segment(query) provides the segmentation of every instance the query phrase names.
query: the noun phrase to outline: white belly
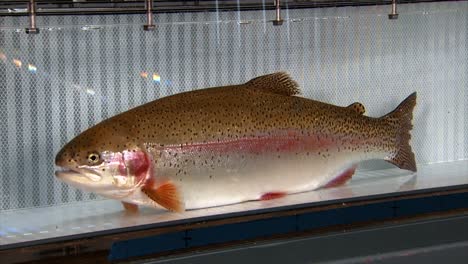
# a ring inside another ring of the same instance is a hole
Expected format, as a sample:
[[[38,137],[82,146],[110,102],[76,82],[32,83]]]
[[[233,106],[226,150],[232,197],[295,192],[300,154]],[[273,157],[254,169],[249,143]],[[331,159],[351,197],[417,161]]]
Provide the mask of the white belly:
[[[153,167],[155,182],[162,184],[167,181],[174,183],[179,190],[187,210],[211,207],[262,199],[262,195],[274,192],[289,194],[314,190],[323,186],[360,161],[372,158],[383,158],[386,153],[368,153],[353,151],[337,151],[337,148],[324,150],[316,149],[312,152],[304,149],[299,149],[295,152],[254,153],[245,151],[241,148],[234,151],[224,152],[193,148],[189,151],[169,149],[151,153],[157,160]],[[136,190],[125,201],[143,205],[158,206],[141,191]]]
[[[288,154],[288,156],[262,156],[244,155],[244,159],[236,161],[236,158],[222,162],[213,168],[208,165],[190,168],[190,173],[177,176],[173,174],[168,178],[179,187],[183,196],[186,209],[196,209],[237,203],[252,200],[259,200],[265,193],[278,192],[289,194],[314,190],[329,182],[360,160],[360,155],[336,155],[332,157],[312,157],[305,154]],[[157,175],[163,176],[170,174],[170,170],[159,170]]]

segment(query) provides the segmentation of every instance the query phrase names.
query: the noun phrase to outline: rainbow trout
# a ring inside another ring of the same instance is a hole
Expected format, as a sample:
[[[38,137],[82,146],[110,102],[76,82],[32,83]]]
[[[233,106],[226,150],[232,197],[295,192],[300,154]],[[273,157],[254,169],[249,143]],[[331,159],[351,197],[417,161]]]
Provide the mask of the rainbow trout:
[[[83,132],[63,147],[56,157],[56,165],[62,168],[55,173],[59,179],[78,188],[122,201],[127,209],[136,210],[138,205],[161,207],[174,211],[211,207],[253,200],[268,200],[291,194],[342,184],[352,176],[358,162],[370,159],[383,159],[403,169],[416,171],[415,159],[409,143],[413,108],[416,102],[416,93],[411,94],[392,112],[380,118],[363,116],[364,108],[359,102],[346,107],[332,105],[296,96],[299,92],[297,83],[284,73],[275,73],[256,78],[244,84],[204,89],[177,94],[156,100],[107,119]]]

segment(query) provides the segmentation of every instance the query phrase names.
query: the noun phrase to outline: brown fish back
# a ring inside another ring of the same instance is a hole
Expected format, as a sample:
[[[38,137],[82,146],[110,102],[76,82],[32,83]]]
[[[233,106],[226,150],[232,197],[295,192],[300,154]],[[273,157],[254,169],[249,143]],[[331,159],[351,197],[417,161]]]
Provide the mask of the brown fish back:
[[[220,142],[270,135],[279,131],[292,130],[301,131],[307,134],[332,135],[343,138],[344,143],[357,139],[361,141],[363,146],[353,146],[351,151],[373,151],[394,152],[389,161],[404,168],[415,169],[414,156],[408,143],[412,115],[407,113],[414,107],[413,99],[382,119],[363,116],[361,108],[341,107],[291,95],[298,94],[297,84],[284,73],[279,73],[256,78],[244,84],[205,89],[182,93],[156,100],[123,113],[106,120],[83,133],[83,137],[72,143],[78,149],[91,148],[91,145],[113,151],[120,151],[124,149],[143,148],[148,145],[187,145],[195,143]]]

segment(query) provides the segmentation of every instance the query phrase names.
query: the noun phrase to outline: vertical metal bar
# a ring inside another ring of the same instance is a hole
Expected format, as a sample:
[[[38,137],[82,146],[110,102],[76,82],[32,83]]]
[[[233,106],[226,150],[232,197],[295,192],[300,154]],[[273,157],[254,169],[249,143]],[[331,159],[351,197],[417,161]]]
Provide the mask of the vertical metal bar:
[[[397,2],[396,0],[392,0],[392,10],[390,14],[388,15],[389,17],[389,19],[396,19],[398,18],[397,7]]]
[[[35,0],[30,0],[28,4],[28,9],[29,17],[30,27],[25,29],[25,32],[28,34],[35,34],[39,33],[39,29],[37,28],[36,27],[36,7]]]
[[[278,25],[282,25],[283,23],[283,19],[281,17],[281,13],[280,0],[275,0],[276,17],[274,21],[273,19],[273,25],[278,26]]]
[[[155,29],[155,25],[153,23],[153,0],[146,0],[146,4],[147,24],[143,27],[145,31],[151,31]]]

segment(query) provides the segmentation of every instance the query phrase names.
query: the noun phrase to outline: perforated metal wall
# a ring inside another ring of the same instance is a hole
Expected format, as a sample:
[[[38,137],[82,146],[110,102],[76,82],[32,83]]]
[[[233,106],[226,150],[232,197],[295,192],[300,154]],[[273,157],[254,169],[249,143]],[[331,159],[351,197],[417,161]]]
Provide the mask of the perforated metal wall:
[[[127,109],[166,95],[204,87],[240,83],[262,74],[281,70],[289,72],[301,85],[304,96],[344,106],[358,100],[367,106],[368,115],[380,116],[390,111],[411,92],[418,91],[418,104],[414,118],[413,147],[419,163],[441,162],[468,158],[468,65],[468,3],[464,2],[400,5],[400,19],[393,21],[387,19],[388,6],[290,10],[284,10],[285,25],[277,27],[266,21],[274,17],[273,11],[210,13],[164,14],[156,16],[157,29],[153,32],[143,32],[144,15],[128,15],[39,17],[40,35],[27,35],[23,31],[28,19],[23,17],[0,17],[0,154],[0,210],[45,206],[97,199],[94,195],[73,189],[55,180],[53,160],[61,146],[87,127]]]

